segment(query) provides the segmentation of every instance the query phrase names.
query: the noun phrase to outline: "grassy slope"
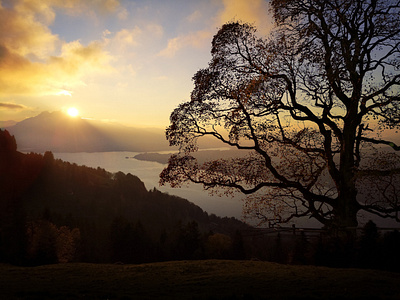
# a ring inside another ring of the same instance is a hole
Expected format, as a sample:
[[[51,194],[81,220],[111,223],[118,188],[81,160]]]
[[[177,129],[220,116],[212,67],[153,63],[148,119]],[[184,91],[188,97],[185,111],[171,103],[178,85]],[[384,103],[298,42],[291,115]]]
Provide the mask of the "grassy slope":
[[[281,265],[267,262],[207,260],[205,261],[187,261],[132,265],[70,264],[63,264],[26,268],[4,265],[0,265],[0,299],[6,299],[196,299],[400,299],[400,274],[380,271],[352,269],[333,269],[321,267]]]

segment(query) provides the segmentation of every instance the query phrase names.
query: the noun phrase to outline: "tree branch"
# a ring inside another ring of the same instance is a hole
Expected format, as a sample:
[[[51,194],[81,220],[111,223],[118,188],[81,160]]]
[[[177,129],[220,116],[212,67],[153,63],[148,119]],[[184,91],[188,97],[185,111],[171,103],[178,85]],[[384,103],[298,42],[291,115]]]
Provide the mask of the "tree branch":
[[[394,143],[390,141],[383,140],[379,140],[371,138],[363,137],[358,137],[358,141],[359,140],[375,144],[380,144],[387,145],[391,147],[395,150],[398,151],[400,150],[400,146],[399,146]]]

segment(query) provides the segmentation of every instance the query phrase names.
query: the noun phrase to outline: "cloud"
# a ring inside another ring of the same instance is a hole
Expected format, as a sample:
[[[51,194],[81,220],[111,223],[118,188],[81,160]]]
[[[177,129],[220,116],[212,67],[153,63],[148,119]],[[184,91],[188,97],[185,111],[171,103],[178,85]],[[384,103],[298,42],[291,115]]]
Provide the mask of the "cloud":
[[[208,24],[204,29],[181,35],[168,40],[167,47],[160,51],[158,55],[164,57],[170,58],[175,56],[180,50],[189,47],[194,48],[209,47],[210,41],[212,37],[216,32],[215,27],[219,27],[228,22],[235,20],[252,23],[257,27],[258,31],[264,34],[268,34],[273,25],[271,16],[269,14],[268,2],[265,0],[222,0],[223,8],[218,12],[213,24]],[[190,24],[202,20],[203,16],[202,12],[200,10],[196,10],[187,16],[185,20]]]
[[[107,43],[114,49],[125,49],[129,47],[135,47],[141,45],[145,39],[149,39],[153,40],[162,36],[163,34],[163,27],[157,24],[150,23],[142,28],[138,26],[131,28],[124,28],[114,34],[108,30],[103,31],[103,36],[107,39]]]
[[[205,30],[201,30],[199,31],[193,32],[186,35],[183,35],[170,39],[166,48],[160,51],[158,55],[164,57],[173,57],[180,50],[187,47],[198,48],[208,45],[208,43],[212,35],[211,31]]]
[[[103,15],[117,13],[117,15],[121,14],[127,16],[125,9],[122,8],[119,0],[18,0],[23,3],[28,3],[32,6],[36,6],[40,5],[45,6],[47,5],[47,9],[59,8],[63,10],[68,14],[72,15],[87,14],[97,13]]]
[[[127,58],[131,59],[134,57],[138,47],[142,44],[143,40],[143,36],[146,35],[142,29],[137,26],[133,28],[124,28],[116,32],[112,32],[106,29],[103,33],[103,41],[104,49],[108,51],[109,53],[113,53],[115,60],[123,60]]]
[[[195,22],[201,19],[202,17],[202,13],[198,10],[195,11],[186,18],[187,21],[191,23],[191,22]]]
[[[114,38],[114,42],[121,46],[122,47],[130,46],[134,46],[138,45],[138,39],[142,33],[142,30],[138,27],[136,25],[136,27],[130,30],[126,29],[122,29],[121,31],[117,32]]]
[[[126,20],[128,18],[129,14],[127,10],[128,9],[122,8],[121,8],[118,13],[117,15],[120,20]]]
[[[82,80],[86,76],[96,73],[109,72],[113,70],[108,63],[113,59],[107,52],[103,51],[101,42],[93,42],[86,46],[82,45],[78,40],[70,43],[64,43],[61,52],[60,56],[51,56],[44,62],[33,62],[26,58],[10,51],[5,47],[0,44],[0,95],[42,95],[57,94],[66,88],[70,89],[84,84]]]
[[[224,7],[223,11],[219,14],[218,21],[222,24],[235,20],[246,22],[253,24],[254,23],[257,28],[261,33],[266,34],[270,31],[273,25],[272,18],[269,13],[268,3],[264,0],[223,0]]]
[[[116,11],[120,4],[118,0],[106,0],[104,1],[97,1],[93,2],[96,3],[96,2],[103,6],[106,12],[112,12]]]
[[[67,96],[71,97],[72,96],[72,92],[67,90],[62,90],[58,92],[57,91],[56,95],[61,96]]]
[[[1,103],[0,101],[0,110],[23,110],[28,108],[24,105],[11,103]]]
[[[157,24],[151,23],[150,23],[146,25],[146,30],[149,32],[147,33],[153,37],[162,37],[164,33],[164,31],[163,27]]]
[[[55,9],[61,10],[65,13],[71,15],[77,15],[84,14],[89,15],[98,14],[103,15],[115,13],[121,20],[128,16],[127,10],[121,6],[119,0],[15,0],[11,1],[13,10],[19,14],[24,16],[28,16],[28,18],[33,18],[37,21],[46,25],[52,24],[56,16]]]
[[[0,7],[0,19],[2,23],[2,26],[0,30],[0,45],[6,45],[10,52],[23,56],[29,56],[40,59],[45,57],[54,51],[58,37],[52,34],[45,23],[48,23],[52,17],[52,14],[48,12],[43,23],[38,21],[36,16],[38,12],[42,11],[41,6],[35,6],[33,10],[29,10],[26,6],[19,4],[12,9],[7,9]]]
[[[52,33],[48,26],[53,22],[55,15],[52,5],[56,6],[71,7],[80,1],[74,0],[22,0],[13,2],[14,6],[6,8],[0,5],[0,18],[2,25],[0,32],[0,96],[21,95],[41,95],[56,94],[65,89],[69,89],[83,84],[84,77],[99,72],[107,72],[113,69],[108,65],[112,59],[111,55],[105,51],[103,41],[95,41],[83,46],[79,40],[67,43]],[[96,1],[104,6],[105,10],[114,10],[119,1],[112,1]]]

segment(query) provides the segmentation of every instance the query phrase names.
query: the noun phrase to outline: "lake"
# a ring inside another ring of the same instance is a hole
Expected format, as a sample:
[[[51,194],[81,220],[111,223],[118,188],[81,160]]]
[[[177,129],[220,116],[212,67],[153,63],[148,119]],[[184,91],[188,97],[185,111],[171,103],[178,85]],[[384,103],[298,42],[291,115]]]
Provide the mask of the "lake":
[[[189,186],[180,188],[173,188],[166,186],[159,186],[159,176],[165,165],[155,162],[137,160],[132,157],[140,153],[134,152],[101,152],[89,153],[83,152],[81,153],[53,153],[55,158],[58,158],[68,162],[95,168],[100,167],[110,172],[114,173],[120,171],[126,174],[129,173],[138,177],[143,181],[148,190],[155,188],[161,191],[184,198],[196,204],[208,213],[223,217],[234,217],[238,219],[242,219],[242,201],[243,195],[238,195],[236,198],[212,196],[199,185],[191,184]]]
[[[225,197],[211,196],[199,185],[191,184],[186,187],[178,188],[172,188],[168,186],[159,186],[159,175],[166,165],[154,162],[138,160],[133,158],[139,152],[96,152],[94,153],[53,153],[55,158],[57,158],[80,165],[84,165],[95,168],[100,167],[110,172],[114,173],[120,171],[124,173],[130,173],[140,178],[144,183],[147,189],[149,190],[155,187],[159,190],[166,193],[184,198],[196,204],[208,213],[223,217],[234,217],[240,220],[243,220],[242,211],[242,200],[245,196],[239,193],[235,198]],[[360,226],[361,226],[371,219],[381,227],[398,227],[398,223],[394,221],[382,219],[365,213],[359,216]],[[321,227],[320,223],[313,219],[305,218],[294,221],[298,227]],[[255,225],[257,221],[252,224]]]

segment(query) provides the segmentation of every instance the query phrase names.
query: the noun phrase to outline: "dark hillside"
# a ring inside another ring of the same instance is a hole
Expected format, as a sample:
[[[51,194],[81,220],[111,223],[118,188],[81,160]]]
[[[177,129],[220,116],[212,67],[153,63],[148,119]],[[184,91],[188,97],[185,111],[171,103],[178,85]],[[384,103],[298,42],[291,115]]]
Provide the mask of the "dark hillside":
[[[368,222],[357,237],[343,242],[335,235],[321,229],[317,232],[307,232],[301,228],[273,228],[257,230],[233,218],[221,218],[214,215],[209,215],[200,208],[187,200],[161,192],[155,189],[147,191],[143,183],[138,177],[120,172],[113,174],[102,169],[76,165],[56,159],[50,151],[43,155],[33,153],[25,154],[18,152],[15,138],[6,131],[0,131],[0,262],[22,265],[39,265],[61,262],[138,263],[173,260],[204,259],[243,259],[248,258],[292,264],[312,264],[336,267],[355,267],[383,269],[398,272],[400,268],[399,248],[400,244],[400,232],[396,230],[381,232],[373,222]]]
[[[147,191],[143,183],[138,177],[120,172],[113,174],[99,168],[95,169],[54,159],[52,152],[47,152],[43,155],[33,153],[25,154],[17,152],[15,147],[7,148],[0,153],[0,188],[1,192],[0,255],[2,261],[21,263],[28,261],[35,263],[55,262],[60,260],[60,244],[65,243],[68,249],[69,260],[104,262],[123,260],[127,262],[137,262],[184,258],[201,258],[205,256],[204,241],[207,236],[219,232],[234,237],[236,230],[248,227],[241,222],[232,218],[221,218],[210,216],[200,208],[187,200],[163,193],[155,189]],[[0,135],[13,146],[13,137],[6,131]],[[45,239],[54,241],[45,244]],[[190,236],[194,238],[189,244]]]

